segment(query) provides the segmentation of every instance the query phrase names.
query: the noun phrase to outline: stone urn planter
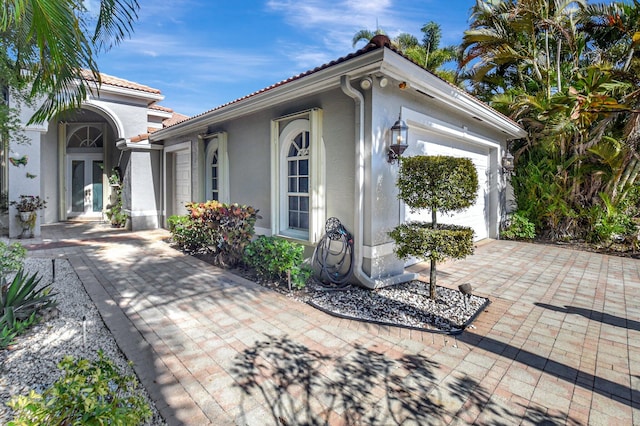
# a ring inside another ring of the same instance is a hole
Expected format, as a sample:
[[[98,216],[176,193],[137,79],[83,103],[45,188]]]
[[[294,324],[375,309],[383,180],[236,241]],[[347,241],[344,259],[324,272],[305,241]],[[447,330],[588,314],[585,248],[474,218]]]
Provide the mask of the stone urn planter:
[[[20,222],[22,229],[21,238],[32,238],[34,235],[34,230],[36,223],[37,215],[37,211],[46,207],[46,201],[42,200],[39,196],[24,195],[20,195],[18,201],[11,201],[10,205],[15,206],[18,211],[18,215],[16,216]]]

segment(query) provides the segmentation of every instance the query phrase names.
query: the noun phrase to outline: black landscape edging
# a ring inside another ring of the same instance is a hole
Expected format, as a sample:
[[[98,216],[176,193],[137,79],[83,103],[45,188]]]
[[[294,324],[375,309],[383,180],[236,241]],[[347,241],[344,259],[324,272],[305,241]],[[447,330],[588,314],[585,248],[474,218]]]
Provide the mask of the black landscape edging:
[[[451,335],[459,335],[482,313],[491,302],[488,298],[485,298],[485,302],[476,311],[462,326],[462,328],[451,331],[435,329],[429,329],[421,327],[407,325],[376,320],[364,319],[334,312],[326,308],[320,306],[311,301],[307,301],[306,303],[315,308],[325,313],[339,318],[357,321],[371,324],[389,326],[438,334]]]

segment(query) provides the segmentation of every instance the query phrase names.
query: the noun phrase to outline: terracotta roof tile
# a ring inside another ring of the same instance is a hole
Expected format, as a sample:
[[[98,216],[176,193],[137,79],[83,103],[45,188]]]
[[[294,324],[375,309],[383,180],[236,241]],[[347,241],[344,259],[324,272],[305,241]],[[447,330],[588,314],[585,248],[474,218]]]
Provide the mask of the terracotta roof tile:
[[[172,113],[173,111],[173,109],[163,106],[157,104],[153,104],[149,106],[149,109]]]
[[[163,120],[163,127],[165,128],[179,123],[188,120],[190,117],[186,115],[174,112],[173,111],[172,117],[167,119]]]
[[[113,86],[125,88],[150,93],[157,94],[161,94],[161,90],[144,85],[119,78],[102,73],[100,73],[100,77],[101,83]],[[93,74],[88,70],[83,70],[82,73],[84,79],[90,82],[97,82],[97,80]]]

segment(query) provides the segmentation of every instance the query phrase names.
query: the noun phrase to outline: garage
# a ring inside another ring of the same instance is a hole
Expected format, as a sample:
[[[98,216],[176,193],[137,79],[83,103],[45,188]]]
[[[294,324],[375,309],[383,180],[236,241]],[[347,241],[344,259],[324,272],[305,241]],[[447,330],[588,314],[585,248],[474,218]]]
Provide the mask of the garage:
[[[418,129],[411,129],[409,136],[409,146],[404,156],[425,155],[439,155],[470,158],[477,169],[479,183],[477,197],[475,204],[462,212],[451,214],[438,213],[438,222],[461,225],[471,227],[474,231],[474,240],[478,241],[489,237],[489,186],[488,172],[490,164],[490,147],[478,145],[451,137]],[[405,208],[405,221],[420,221],[431,222],[431,212],[424,210],[411,213],[409,209]]]

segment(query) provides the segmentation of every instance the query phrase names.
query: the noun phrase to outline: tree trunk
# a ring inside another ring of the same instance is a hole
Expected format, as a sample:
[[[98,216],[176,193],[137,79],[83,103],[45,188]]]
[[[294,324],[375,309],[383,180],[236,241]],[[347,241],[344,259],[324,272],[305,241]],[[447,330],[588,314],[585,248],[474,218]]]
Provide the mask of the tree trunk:
[[[435,259],[431,256],[430,265],[430,298],[435,301],[436,298],[436,263]],[[437,227],[436,210],[434,207],[432,210],[432,224],[434,231]]]
[[[430,297],[432,300],[436,300],[436,261],[432,258],[431,257],[430,264]]]

